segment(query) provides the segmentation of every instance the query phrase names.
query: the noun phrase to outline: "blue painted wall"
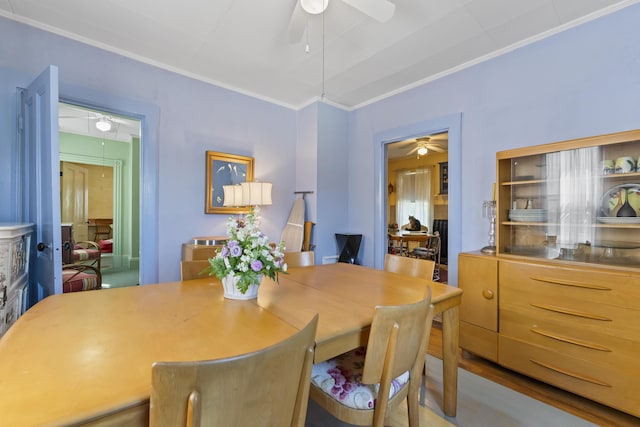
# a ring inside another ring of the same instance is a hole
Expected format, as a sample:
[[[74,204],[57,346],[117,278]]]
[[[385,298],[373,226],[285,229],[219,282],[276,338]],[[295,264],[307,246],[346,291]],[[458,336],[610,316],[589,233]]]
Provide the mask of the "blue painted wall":
[[[487,244],[488,221],[481,214],[482,201],[490,199],[492,184],[495,180],[495,153],[502,150],[640,128],[640,9],[640,5],[635,5],[435,81],[354,111],[351,123],[352,133],[349,143],[349,223],[355,226],[363,221],[362,213],[377,209],[376,195],[370,186],[382,171],[371,167],[381,149],[379,137],[390,129],[413,129],[415,124],[453,114],[462,114],[460,159],[455,159],[451,152],[448,161],[460,161],[460,207],[449,206],[449,217],[460,215],[460,227],[449,232],[461,236],[461,251],[476,250]],[[368,264],[381,261],[382,251],[374,254],[374,247],[366,246],[364,260]],[[385,230],[367,219],[365,238],[370,239]],[[455,176],[450,175],[450,186],[454,184]],[[450,276],[457,283],[455,270]],[[450,250],[449,260],[455,256]]]
[[[323,251],[333,243],[333,229],[342,223],[346,229],[364,233],[362,260],[365,265],[379,264],[383,248],[373,242],[381,241],[385,223],[374,214],[381,208],[380,185],[384,169],[381,159],[383,138],[428,126],[459,126],[459,145],[450,156],[450,162],[459,162],[458,172],[450,168],[450,190],[459,188],[459,203],[450,205],[449,217],[459,216],[459,225],[449,233],[460,237],[459,250],[474,250],[486,245],[488,224],[481,214],[482,201],[489,198],[495,177],[495,151],[636,128],[640,128],[640,7],[636,5],[416,88],[350,112],[319,104],[297,112],[159,69],[17,23],[0,18],[0,84],[0,221],[12,220],[15,193],[12,178],[15,136],[15,86],[25,86],[50,63],[60,68],[61,95],[148,117],[144,129],[143,195],[149,217],[158,216],[152,229],[143,216],[142,264],[154,264],[142,283],[179,278],[180,245],[194,235],[224,233],[225,216],[204,214],[204,154],[207,149],[256,157],[256,179],[274,182],[274,205],[263,209],[263,222],[266,233],[277,239],[285,223],[296,190],[306,190],[307,184],[316,184],[318,190],[312,202],[311,216],[323,222]],[[313,165],[305,148],[315,149],[315,177],[306,182],[294,165],[299,155]],[[456,271],[449,273],[455,284]],[[336,182],[346,182],[346,189]]]
[[[274,239],[279,238],[294,198],[295,174],[296,112],[292,110],[166,71],[18,23],[0,17],[0,39],[10,42],[0,44],[0,190],[4,202],[0,206],[0,221],[15,220],[14,204],[16,197],[13,180],[16,133],[16,87],[26,87],[49,63],[59,66],[61,97],[88,102],[111,109],[144,116],[143,141],[143,211],[141,249],[142,283],[179,279],[180,245],[195,236],[224,234],[227,215],[204,215],[205,179],[205,152],[209,150],[255,157],[255,179],[273,182],[273,206],[265,207],[262,213],[264,231]]]

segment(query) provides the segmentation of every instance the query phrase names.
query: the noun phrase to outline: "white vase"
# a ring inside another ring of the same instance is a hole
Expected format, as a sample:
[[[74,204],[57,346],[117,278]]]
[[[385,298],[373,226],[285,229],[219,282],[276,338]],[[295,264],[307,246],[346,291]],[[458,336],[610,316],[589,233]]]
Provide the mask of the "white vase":
[[[258,291],[259,285],[262,279],[262,276],[259,276],[258,284],[250,284],[245,294],[238,289],[237,284],[240,279],[240,276],[224,276],[221,281],[223,286],[224,292],[224,297],[228,299],[245,300],[257,298]]]

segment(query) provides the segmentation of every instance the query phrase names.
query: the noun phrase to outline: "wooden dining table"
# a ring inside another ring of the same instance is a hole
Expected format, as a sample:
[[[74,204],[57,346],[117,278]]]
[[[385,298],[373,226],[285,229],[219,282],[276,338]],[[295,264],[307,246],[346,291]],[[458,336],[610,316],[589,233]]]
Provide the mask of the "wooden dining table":
[[[365,344],[375,305],[403,304],[418,301],[429,285],[435,310],[443,315],[444,412],[453,417],[456,412],[457,380],[458,312],[462,291],[454,287],[351,264],[338,263],[320,266],[293,268],[276,283],[268,279],[263,280],[256,301],[225,300],[219,279],[211,277],[187,281],[54,295],[44,299],[26,312],[0,340],[0,424],[9,426],[112,425],[147,425],[152,363],[158,361],[206,360],[233,356],[262,349],[288,337],[308,323],[319,312],[315,359],[321,361]]]
[[[426,232],[414,231],[400,231],[392,233],[388,233],[389,246],[396,246],[400,248],[400,255],[409,255],[409,242],[416,242],[420,246],[425,246],[426,244],[433,235]]]

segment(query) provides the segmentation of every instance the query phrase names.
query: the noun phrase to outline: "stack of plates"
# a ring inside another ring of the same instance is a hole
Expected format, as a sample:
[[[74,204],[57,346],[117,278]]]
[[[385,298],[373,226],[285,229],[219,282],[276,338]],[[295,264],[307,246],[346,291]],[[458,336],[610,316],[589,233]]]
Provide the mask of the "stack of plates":
[[[545,209],[509,209],[509,220],[516,222],[546,222],[548,217],[548,211]]]

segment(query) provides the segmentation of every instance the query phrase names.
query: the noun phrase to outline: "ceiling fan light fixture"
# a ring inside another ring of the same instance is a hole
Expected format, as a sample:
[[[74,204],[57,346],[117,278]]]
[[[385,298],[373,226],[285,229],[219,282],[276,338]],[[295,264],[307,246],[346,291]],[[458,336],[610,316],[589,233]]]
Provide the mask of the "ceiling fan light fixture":
[[[111,130],[112,125],[110,121],[109,120],[104,118],[100,118],[96,123],[96,128],[101,131],[104,132]]]
[[[300,0],[300,5],[307,13],[312,14],[319,14],[324,12],[328,6],[329,0]]]
[[[417,151],[418,155],[423,156],[427,154],[428,153],[428,149],[426,147],[422,146],[420,147],[419,147]]]

